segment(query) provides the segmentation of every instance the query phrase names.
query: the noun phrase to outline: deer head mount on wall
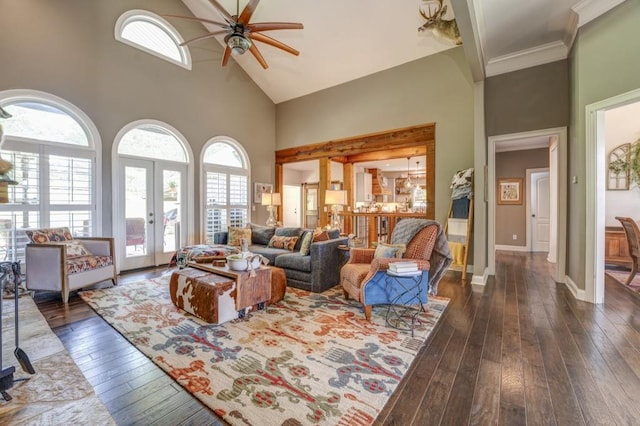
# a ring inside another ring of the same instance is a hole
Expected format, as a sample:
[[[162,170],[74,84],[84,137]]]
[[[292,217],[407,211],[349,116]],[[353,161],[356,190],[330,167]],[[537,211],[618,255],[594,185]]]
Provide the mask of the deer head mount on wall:
[[[430,6],[431,1],[427,4],[426,11],[421,7],[419,7],[419,14],[427,21],[417,30],[421,32],[429,30],[437,36],[447,40],[452,41],[457,45],[461,45],[462,41],[456,20],[455,19],[447,20],[443,19],[443,17],[447,11],[447,5],[443,6],[443,0],[437,0],[438,4],[435,10],[432,13]]]

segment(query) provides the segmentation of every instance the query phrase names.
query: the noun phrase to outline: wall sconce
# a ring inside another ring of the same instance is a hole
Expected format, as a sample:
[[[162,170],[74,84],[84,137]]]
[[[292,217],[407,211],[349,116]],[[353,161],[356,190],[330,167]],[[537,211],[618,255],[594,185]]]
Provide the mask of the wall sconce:
[[[281,205],[281,193],[262,193],[262,199],[261,204],[266,205],[269,211],[270,215],[266,223],[267,226],[277,226],[277,213],[274,214],[274,206],[278,206]]]
[[[325,195],[325,204],[331,205],[332,212],[331,219],[330,227],[334,229],[341,229],[341,224],[337,212],[337,207],[340,205],[347,205],[347,192],[344,190],[326,190]]]

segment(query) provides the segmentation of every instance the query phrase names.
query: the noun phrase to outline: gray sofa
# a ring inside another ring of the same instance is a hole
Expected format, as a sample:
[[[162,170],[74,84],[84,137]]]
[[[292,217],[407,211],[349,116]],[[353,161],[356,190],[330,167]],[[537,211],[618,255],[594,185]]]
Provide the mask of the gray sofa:
[[[248,224],[252,231],[249,251],[263,256],[269,259],[269,264],[284,269],[287,280],[287,285],[317,293],[322,292],[338,284],[340,275],[340,268],[345,262],[345,254],[336,247],[342,244],[347,244],[347,237],[339,237],[339,230],[329,231],[330,240],[314,242],[310,246],[309,255],[301,255],[302,233],[313,231],[295,227],[281,227],[277,228]],[[299,238],[293,250],[268,247],[269,241],[273,235],[282,236],[298,236]],[[214,236],[214,244],[227,244],[228,232],[216,232]]]

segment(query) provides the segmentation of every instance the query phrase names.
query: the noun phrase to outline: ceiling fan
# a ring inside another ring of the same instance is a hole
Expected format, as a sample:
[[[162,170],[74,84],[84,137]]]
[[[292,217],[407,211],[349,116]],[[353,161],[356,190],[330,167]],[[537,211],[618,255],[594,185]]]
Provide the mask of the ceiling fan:
[[[249,50],[265,70],[269,67],[259,51],[253,41],[259,41],[298,56],[300,52],[287,45],[261,33],[265,31],[288,29],[303,29],[303,24],[299,23],[276,22],[254,23],[249,22],[260,0],[250,0],[241,13],[239,11],[239,0],[237,0],[237,8],[236,15],[232,15],[228,12],[215,0],[208,0],[223,17],[225,22],[220,22],[202,18],[176,15],[162,15],[168,17],[188,19],[212,24],[223,28],[183,42],[181,46],[190,43],[219,35],[226,34],[224,38],[226,45],[222,60],[222,66],[226,65],[231,54],[241,55]]]

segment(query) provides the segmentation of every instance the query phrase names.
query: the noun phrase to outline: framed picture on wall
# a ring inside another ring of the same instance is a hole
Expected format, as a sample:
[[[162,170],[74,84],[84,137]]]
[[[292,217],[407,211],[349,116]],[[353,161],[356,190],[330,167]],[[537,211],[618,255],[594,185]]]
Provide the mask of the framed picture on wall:
[[[497,205],[521,205],[523,202],[523,193],[524,191],[522,178],[499,178],[497,181]]]
[[[257,204],[261,204],[262,202],[262,194],[265,193],[271,193],[273,190],[273,185],[269,183],[265,183],[255,182],[254,185],[254,203]]]

